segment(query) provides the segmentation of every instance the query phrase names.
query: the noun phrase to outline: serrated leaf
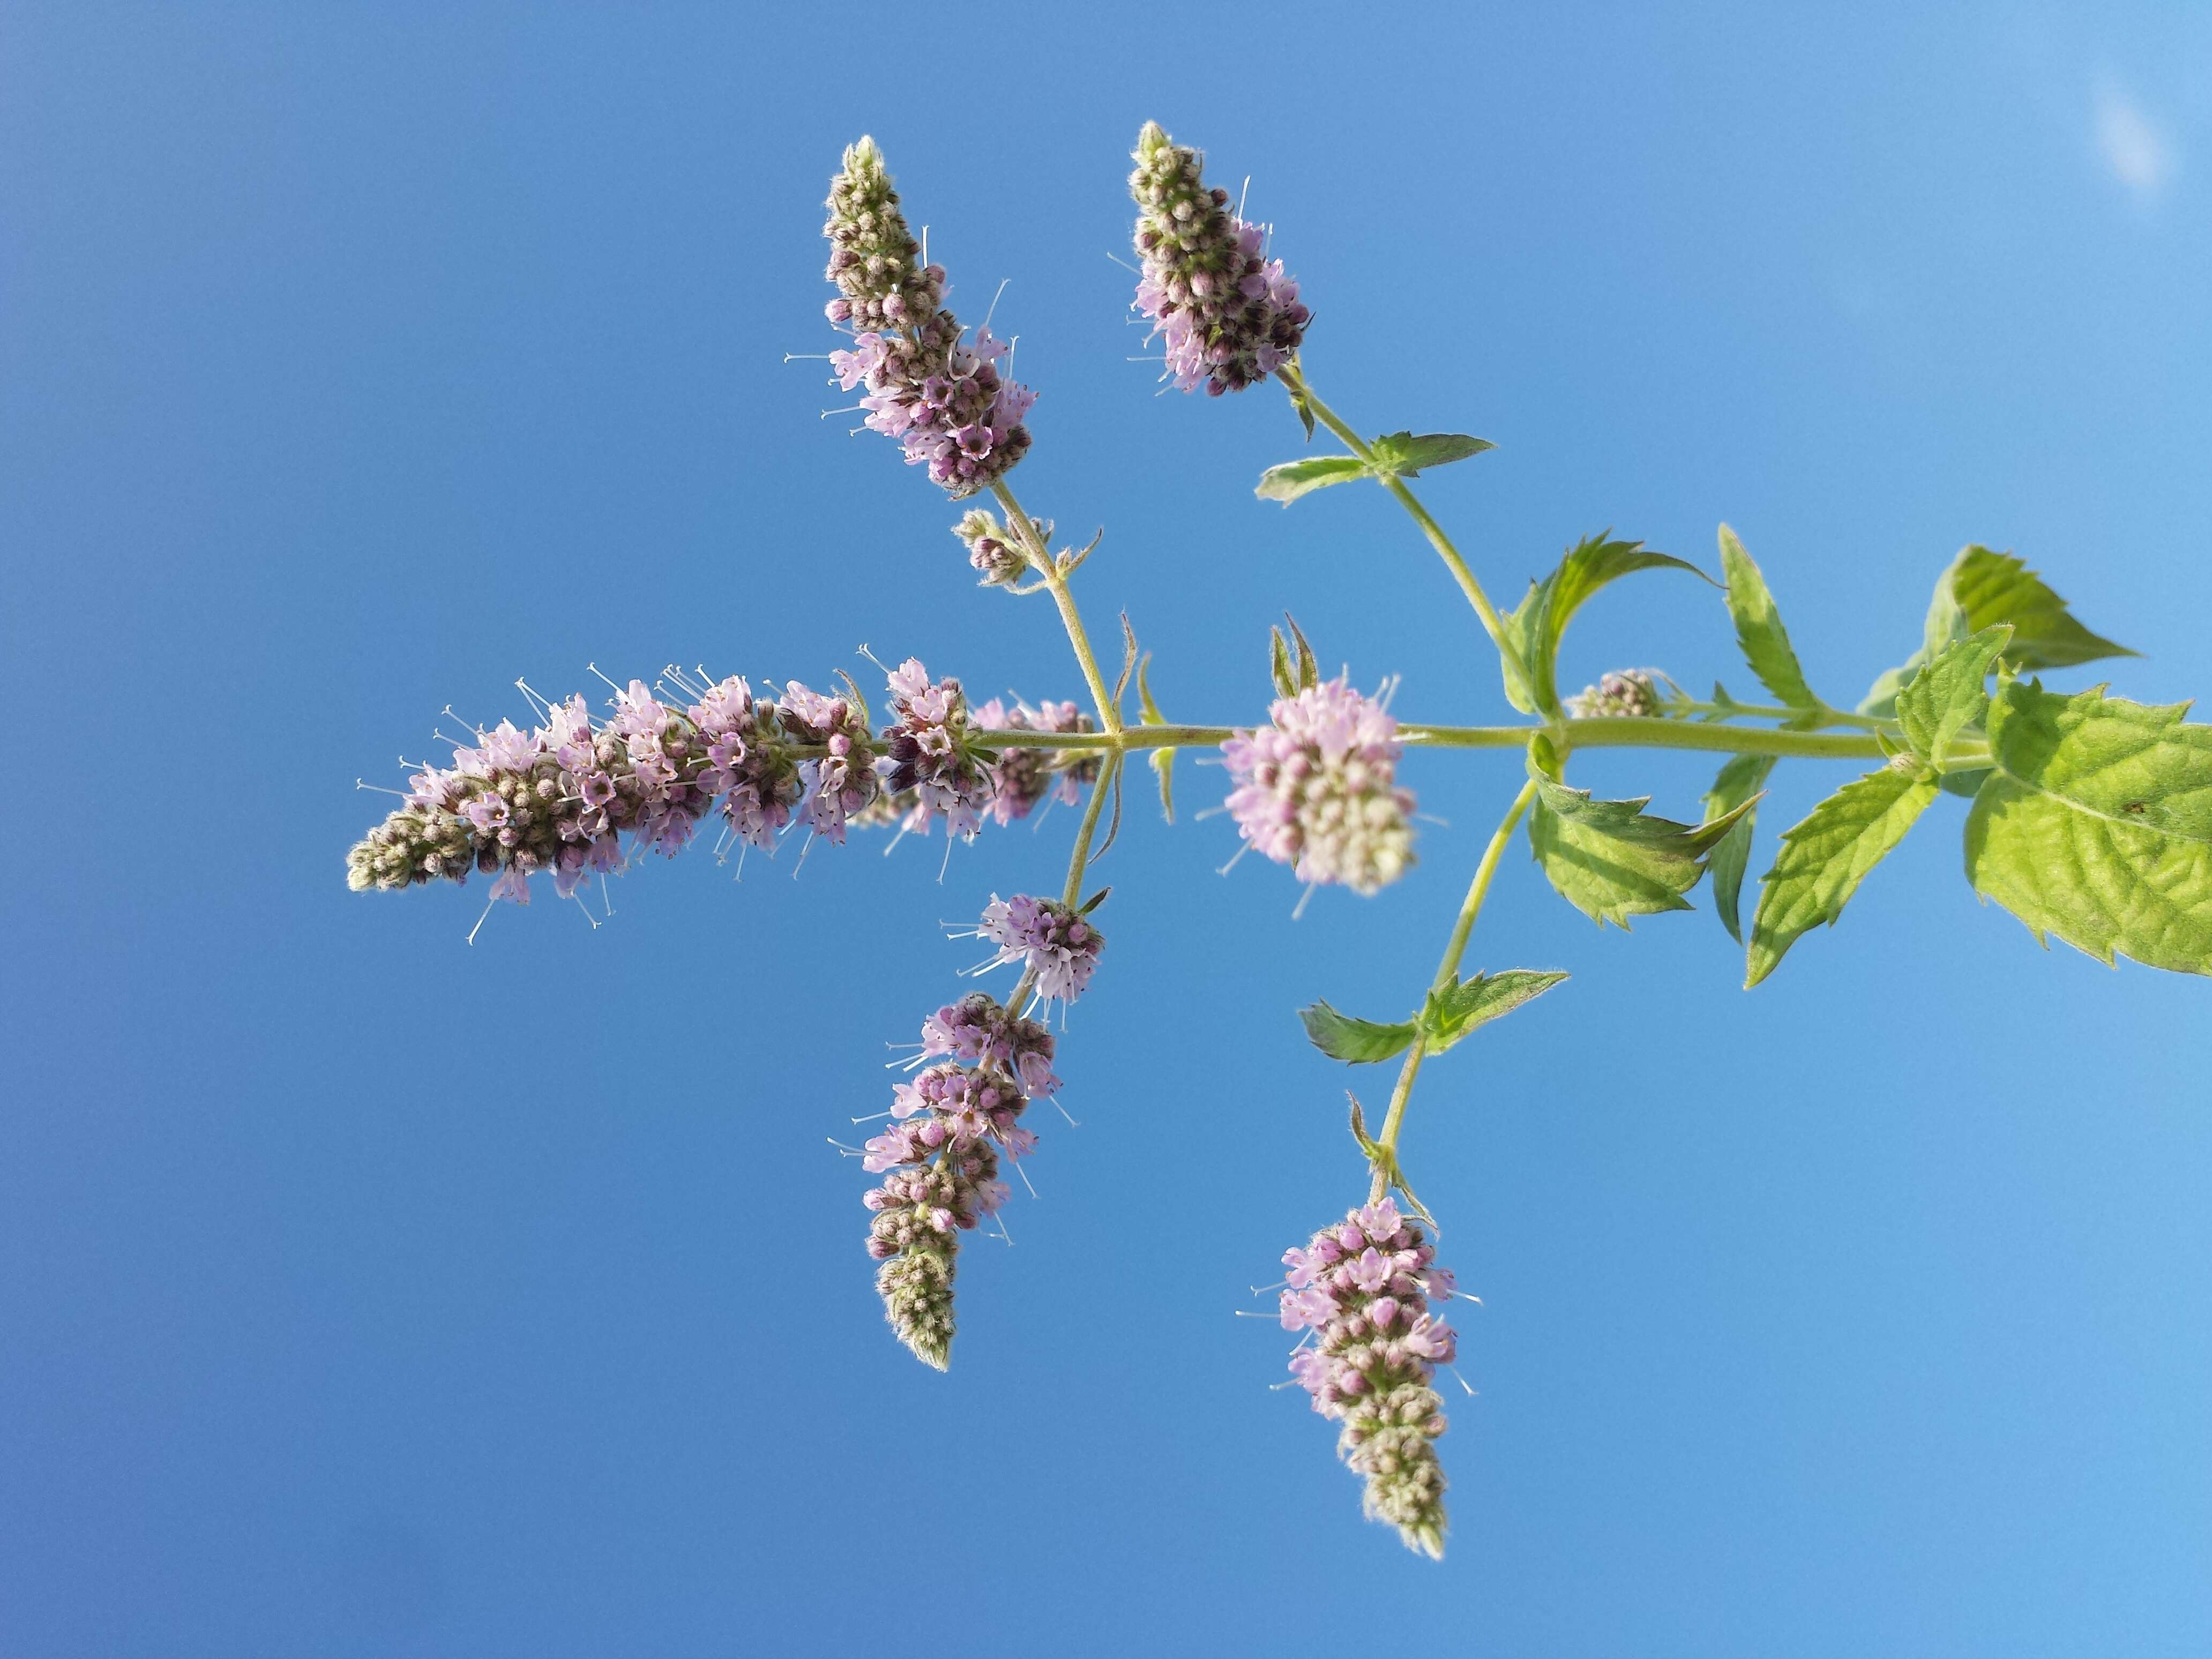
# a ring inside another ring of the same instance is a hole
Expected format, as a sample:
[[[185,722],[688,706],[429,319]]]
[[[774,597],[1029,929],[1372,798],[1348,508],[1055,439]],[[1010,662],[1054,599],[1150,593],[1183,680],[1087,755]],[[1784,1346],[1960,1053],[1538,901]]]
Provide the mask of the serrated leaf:
[[[1376,438],[1369,446],[1373,459],[1371,469],[1377,476],[1416,477],[1421,470],[1463,459],[1495,447],[1492,442],[1464,434],[1415,434],[1407,430]]]
[[[1471,981],[1455,978],[1451,987],[1428,994],[1419,1024],[1429,1053],[1442,1053],[1486,1024],[1508,1014],[1569,977],[1565,972],[1515,969],[1492,975],[1477,974]]]
[[[1744,808],[1725,836],[1715,845],[1707,858],[1716,912],[1732,939],[1741,944],[1740,895],[1753,841],[1757,799],[1775,763],[1774,757],[1747,755],[1733,757],[1723,766],[1704,799],[1708,822]]]
[[[2005,654],[2016,668],[2032,670],[2069,666],[2107,657],[2138,654],[2093,633],[2072,617],[2063,600],[2017,556],[1971,544],[1961,551],[1938,579],[1923,628],[1923,644],[1911,659],[1878,678],[1857,712],[1887,718],[1894,712],[1896,694],[1919,668],[1941,650],[1971,634],[2000,623],[2012,627],[2014,636]]]
[[[1519,607],[1504,620],[1534,684],[1521,684],[1510,663],[1504,665],[1505,691],[1513,707],[1522,713],[1557,714],[1559,706],[1556,688],[1556,661],[1559,645],[1574,613],[1599,589],[1623,576],[1649,568],[1676,568],[1703,577],[1704,573],[1686,561],[1645,549],[1640,542],[1613,541],[1607,532],[1570,548],[1553,573],[1531,584]]]
[[[1277,465],[1266,470],[1255,490],[1262,500],[1274,500],[1286,505],[1319,489],[1370,476],[1367,464],[1354,456],[1325,456]]]
[[[1750,800],[1710,823],[1692,826],[1644,814],[1648,798],[1612,802],[1539,778],[1537,800],[1530,816],[1528,835],[1533,853],[1556,890],[1593,920],[1628,928],[1628,916],[1691,908],[1683,896],[1704,874],[1705,856],[1752,808]]]
[[[2188,705],[2152,706],[2106,696],[2100,687],[2070,696],[2047,692],[2033,682],[2002,684],[1988,716],[1994,767],[1969,811],[1966,836],[1966,871],[1978,892],[2009,909],[2040,938],[2051,933],[2109,964],[2117,954],[2174,972],[2212,973],[2212,726],[2185,722]]]
[[[1984,686],[1989,672],[2012,635],[2009,627],[2001,624],[1981,630],[1937,652],[1899,691],[1896,713],[1903,734],[1916,755],[1940,769],[1960,730],[1981,720],[1990,703]]]
[[[1953,598],[1963,614],[1965,629],[1975,632],[2002,623],[2012,628],[2012,640],[2003,654],[2016,668],[2031,671],[2070,666],[2106,658],[2134,656],[2139,653],[2093,633],[2072,616],[2065,602],[2014,555],[1974,545],[1964,550],[1948,573]]]
[[[1351,1064],[1375,1063],[1389,1058],[1407,1048],[1416,1035],[1415,1022],[1407,1021],[1384,1024],[1343,1015],[1323,1000],[1301,1010],[1299,1015],[1310,1041],[1329,1057]]]
[[[1938,792],[1935,778],[1886,767],[1848,784],[1818,805],[1803,821],[1784,832],[1776,865],[1765,876],[1747,952],[1747,989],[1767,977],[1799,936],[1823,922],[1832,925],[1866,876],[1903,838]]]
[[[1757,677],[1778,702],[1792,708],[1815,709],[1820,700],[1811,691],[1763,575],[1730,526],[1723,523],[1718,533],[1727,600],[1743,655]]]

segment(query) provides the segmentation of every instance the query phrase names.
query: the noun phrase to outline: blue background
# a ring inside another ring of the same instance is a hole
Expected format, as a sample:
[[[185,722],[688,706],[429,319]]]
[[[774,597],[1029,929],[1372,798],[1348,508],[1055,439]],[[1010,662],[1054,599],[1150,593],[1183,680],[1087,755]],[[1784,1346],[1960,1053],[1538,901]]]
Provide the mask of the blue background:
[[[888,1102],[882,1061],[975,956],[938,925],[1059,877],[1070,816],[961,849],[850,848],[728,872],[699,854],[630,875],[600,932],[546,894],[465,943],[483,890],[349,896],[340,861],[448,701],[471,720],[673,659],[821,684],[863,641],[993,690],[1079,691],[1049,611],[971,587],[941,499],[786,353],[826,350],[818,205],[842,143],[873,131],[973,319],[992,296],[1041,401],[1019,485],[1033,510],[1107,538],[1080,584],[1097,631],[1127,606],[1172,718],[1249,720],[1261,706],[1265,627],[1286,605],[1363,684],[1402,672],[1400,710],[1425,720],[1504,719],[1490,654],[1442,571],[1379,493],[1334,490],[1286,512],[1251,498],[1258,471],[1300,450],[1280,397],[1158,398],[1127,319],[1125,151],[1146,117],[1206,148],[1306,286],[1315,383],[1362,427],[1472,429],[1504,446],[1428,489],[1498,594],[1606,525],[1712,566],[1723,517],[1765,564],[1816,684],[1843,702],[1911,647],[1933,576],[1969,538],[2021,550],[2101,629],[2146,652],[2118,681],[2153,700],[2209,690],[2212,15],[2201,9],[1855,7],[1824,24],[1765,7],[1328,9],[599,8],[75,3],[0,11],[0,665],[16,718],[0,981],[0,1650],[12,1656],[784,1654],[914,1643],[967,1654],[1322,1651],[1366,1638],[1476,1654],[2201,1653],[2212,1643],[2212,1036],[2204,983],[2051,951],[1966,888],[1950,801],[1756,994],[1709,908],[1600,934],[1510,858],[1470,963],[1569,968],[1575,981],[1425,1073],[1406,1151],[1468,1289],[1448,1562],[1431,1566],[1364,1521],[1326,1425],[1275,1382],[1285,1339],[1231,1311],[1361,1188],[1335,1068],[1302,1042],[1291,1011],[1316,995],[1386,1016],[1414,997],[1517,761],[1416,756],[1404,769],[1432,813],[1415,874],[1374,902],[1298,893],[1217,818],[1164,828],[1139,794],[1109,862],[1110,952],[1061,1049],[1076,1132],[1048,1113],[1012,1248],[970,1243],[949,1378],[895,1346],[869,1290],[860,1171],[823,1144]],[[1572,683],[1628,662],[1748,689],[1711,590],[1657,574],[1603,595],[1569,641]],[[1690,815],[1711,763],[1614,754],[1577,762],[1580,781]],[[1843,775],[1806,763],[1778,775],[1759,854]],[[1218,799],[1219,774],[1183,766],[1187,808]]]

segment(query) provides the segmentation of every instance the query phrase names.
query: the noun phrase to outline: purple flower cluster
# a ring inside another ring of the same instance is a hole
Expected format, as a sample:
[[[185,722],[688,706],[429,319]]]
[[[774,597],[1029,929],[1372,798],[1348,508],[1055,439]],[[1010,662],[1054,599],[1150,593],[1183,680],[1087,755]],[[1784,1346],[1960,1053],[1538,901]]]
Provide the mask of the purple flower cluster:
[[[1129,190],[1139,207],[1134,243],[1143,267],[1133,307],[1154,322],[1152,335],[1164,343],[1168,378],[1186,392],[1205,385],[1212,396],[1243,389],[1265,380],[1296,354],[1311,315],[1279,260],[1264,258],[1264,230],[1229,210],[1227,191],[1203,184],[1201,153],[1174,143],[1157,124],[1147,123],[1138,140]]]
[[[975,935],[998,948],[985,967],[1018,962],[1033,979],[1037,996],[1048,1002],[1073,1003],[1088,986],[1104,944],[1103,937],[1085,915],[1062,902],[1019,894],[1009,902],[994,896],[984,912]]]
[[[887,676],[896,720],[884,731],[889,747],[884,781],[894,793],[914,793],[915,803],[907,819],[908,828],[924,832],[936,817],[944,817],[949,833],[972,839],[997,797],[989,751],[980,749],[970,738],[974,728],[960,681],[951,677],[933,683],[920,660],[910,658]]]
[[[1073,805],[1079,799],[1081,788],[1095,781],[1103,764],[1097,754],[1078,750],[1054,750],[1009,745],[998,750],[992,769],[991,816],[1001,827],[1024,817],[1048,797]],[[1046,702],[1036,708],[1018,699],[1010,706],[995,698],[975,710],[975,725],[991,730],[1024,730],[1057,733],[1085,732],[1095,730],[1095,721],[1073,702]]]
[[[1413,861],[1410,823],[1413,796],[1395,784],[1395,766],[1401,750],[1395,722],[1378,702],[1355,690],[1340,677],[1271,704],[1269,726],[1232,736],[1223,746],[1224,760],[1236,785],[1226,801],[1243,839],[1273,861],[1291,865],[1299,878],[1310,883],[1340,884],[1368,895],[1399,878]]]
[[[997,365],[1007,349],[984,327],[969,340],[953,314],[944,307],[945,271],[936,264],[923,265],[878,147],[866,137],[845,151],[843,169],[833,182],[824,232],[833,247],[827,274],[841,293],[826,308],[830,321],[854,331],[853,347],[830,354],[840,386],[865,388],[866,426],[902,441],[908,464],[926,465],[933,480],[958,500],[987,487],[1018,462],[1031,443],[1024,419],[1036,398],[1030,388],[1004,379]]]
[[[1338,1449],[1350,1467],[1366,1478],[1365,1508],[1370,1516],[1395,1524],[1408,1547],[1440,1558],[1445,1527],[1443,1477],[1433,1443],[1447,1426],[1432,1381],[1436,1365],[1450,1362],[1455,1352],[1455,1334],[1427,1310],[1429,1299],[1449,1300],[1453,1288],[1451,1273],[1434,1266],[1434,1250],[1387,1197],[1352,1211],[1342,1223],[1317,1232],[1306,1248],[1286,1250],[1287,1286],[1279,1297],[1282,1326],[1311,1334],[1292,1354],[1289,1369],[1310,1395],[1316,1410],[1344,1424]]]
[[[855,696],[819,695],[796,683],[787,683],[778,706],[783,726],[793,741],[824,751],[801,762],[799,811],[802,822],[835,844],[843,844],[848,819],[862,811],[877,797],[880,788],[865,707]]]
[[[473,870],[498,875],[493,896],[527,903],[529,876],[550,869],[559,893],[568,897],[588,874],[619,867],[624,835],[634,847],[672,854],[689,842],[697,822],[719,801],[736,835],[757,845],[769,845],[802,795],[804,767],[793,756],[797,706],[811,693],[789,686],[784,706],[756,697],[742,678],[694,690],[698,701],[681,708],[665,704],[635,679],[611,699],[613,714],[595,724],[580,695],[545,708],[546,723],[525,732],[505,720],[471,745],[457,745],[451,768],[425,767],[410,779],[406,804],[349,851],[349,882],[355,890],[392,890],[440,878],[462,883]]]
[[[975,994],[938,1011],[923,1025],[923,1060],[950,1056],[894,1089],[893,1127],[866,1143],[863,1168],[884,1177],[863,1200],[874,1215],[866,1248],[879,1264],[877,1285],[893,1331],[916,1356],[941,1370],[947,1367],[954,1328],[953,1286],[959,1236],[1002,1206],[1009,1190],[998,1177],[1000,1154],[1018,1158],[1032,1149],[1036,1137],[1018,1122],[1030,1097],[1048,1096],[1060,1086],[1051,1070],[1054,1039],[1036,1023],[1014,1016],[987,995]]]
[[[1656,715],[1662,712],[1662,699],[1657,689],[1656,671],[1626,670],[1604,673],[1599,683],[1565,700],[1568,714],[1577,718],[1590,718]]]

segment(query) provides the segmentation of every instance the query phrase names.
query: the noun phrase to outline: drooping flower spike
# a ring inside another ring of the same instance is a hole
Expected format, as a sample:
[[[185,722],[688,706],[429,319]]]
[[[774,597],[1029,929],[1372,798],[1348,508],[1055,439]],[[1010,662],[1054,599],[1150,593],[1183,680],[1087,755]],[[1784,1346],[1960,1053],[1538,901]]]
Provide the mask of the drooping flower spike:
[[[1004,378],[999,366],[1008,348],[982,327],[969,338],[943,301],[947,290],[943,268],[923,263],[878,147],[866,137],[848,149],[830,195],[824,233],[833,249],[826,274],[841,292],[826,307],[831,323],[853,330],[853,347],[830,353],[831,367],[844,390],[865,389],[866,426],[902,442],[908,465],[926,465],[933,480],[958,500],[986,488],[1023,459],[1032,440],[1023,421],[1036,398],[1030,389]]]
[[[1223,746],[1223,758],[1235,785],[1226,801],[1243,840],[1273,861],[1291,865],[1301,881],[1341,884],[1365,896],[1397,879],[1413,862],[1412,793],[1395,785],[1395,767],[1401,750],[1396,723],[1377,700],[1356,691],[1341,676],[1272,703],[1269,725],[1234,735]]]
[[[998,1177],[1000,1155],[1019,1158],[1033,1148],[1036,1137],[1018,1122],[1031,1095],[1059,1086],[1050,1073],[1053,1039],[1031,1022],[1014,1017],[979,993],[939,1011],[923,1026],[924,1057],[943,1054],[954,1057],[894,1086],[893,1126],[866,1144],[862,1167],[885,1178],[863,1199],[873,1214],[866,1249],[878,1262],[878,1288],[894,1333],[917,1357],[941,1370],[947,1368],[955,1327],[953,1291],[959,1236],[1001,1208],[1009,1189]]]
[[[1133,307],[1154,321],[1152,334],[1164,347],[1167,379],[1185,392],[1204,386],[1212,396],[1240,390],[1263,381],[1297,353],[1311,315],[1279,260],[1265,257],[1266,231],[1231,211],[1227,191],[1204,185],[1201,153],[1174,143],[1157,124],[1148,123],[1139,135],[1129,190],[1139,210],[1133,242],[1142,266]]]
[[[1401,1216],[1388,1196],[1358,1209],[1281,1258],[1288,1272],[1279,1304],[1284,1328],[1311,1334],[1291,1355],[1290,1369],[1320,1413],[1343,1423],[1339,1455],[1367,1481],[1364,1504],[1369,1516],[1395,1524],[1408,1547],[1440,1559],[1445,1529],[1444,1479],[1433,1443],[1447,1427],[1440,1398],[1431,1385],[1436,1366],[1453,1359],[1456,1339],[1449,1326],[1429,1312],[1428,1301],[1450,1298],[1453,1276],[1434,1266],[1434,1252],[1418,1224]]]

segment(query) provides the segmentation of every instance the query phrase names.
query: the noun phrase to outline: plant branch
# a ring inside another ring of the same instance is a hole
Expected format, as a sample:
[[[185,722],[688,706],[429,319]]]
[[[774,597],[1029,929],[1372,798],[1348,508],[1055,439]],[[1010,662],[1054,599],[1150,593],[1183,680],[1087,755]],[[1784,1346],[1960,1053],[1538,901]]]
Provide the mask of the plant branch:
[[[1462,905],[1431,989],[1437,992],[1449,986],[1455,979],[1502,855],[1519,822],[1535,797],[1536,781],[1530,778],[1523,785],[1487,845]],[[1425,1054],[1425,1034],[1417,1030],[1395,1082],[1382,1129],[1375,1142],[1380,1151],[1369,1201],[1380,1200],[1394,1182],[1403,1185],[1397,1170],[1396,1148],[1407,1103]]]
[[[1478,615],[1494,646],[1522,682],[1528,683],[1527,666],[1491,599],[1458,550],[1403,480],[1394,473],[1382,472],[1377,475],[1386,489],[1399,501],[1437,552]],[[1371,447],[1315,393],[1295,364],[1286,364],[1277,371],[1287,388],[1302,399],[1308,410],[1360,459],[1373,466],[1376,459]]]
[[[1001,477],[992,484],[993,492],[1009,516],[1010,527],[1020,539],[1028,559],[1049,587],[1095,703],[1098,719],[1106,733],[1117,735],[1121,730],[1121,709],[1108,690],[1067,582],[1025,511]]]

